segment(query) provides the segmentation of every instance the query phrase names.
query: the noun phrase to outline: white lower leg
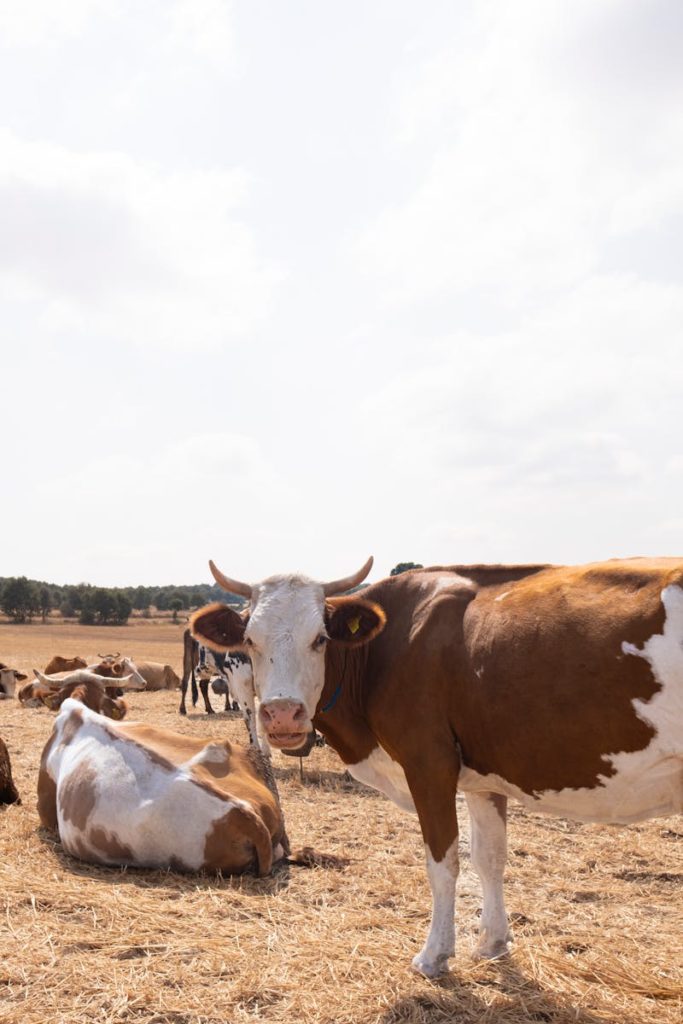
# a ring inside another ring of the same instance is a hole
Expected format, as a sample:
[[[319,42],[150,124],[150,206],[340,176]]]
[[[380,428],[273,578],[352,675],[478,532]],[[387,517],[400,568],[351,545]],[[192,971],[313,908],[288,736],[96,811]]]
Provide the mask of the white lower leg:
[[[448,958],[455,953],[455,889],[459,868],[457,838],[445,853],[444,859],[436,863],[428,847],[425,847],[427,868],[433,899],[432,919],[427,939],[423,948],[413,960],[413,967],[427,977],[437,977],[448,970]]]
[[[483,896],[483,903],[480,927],[480,940],[474,956],[486,958],[494,958],[507,953],[507,943],[512,937],[509,931],[504,900],[503,877],[507,854],[505,812],[506,798],[487,794],[465,794],[471,819],[471,856],[472,864],[481,881]]]

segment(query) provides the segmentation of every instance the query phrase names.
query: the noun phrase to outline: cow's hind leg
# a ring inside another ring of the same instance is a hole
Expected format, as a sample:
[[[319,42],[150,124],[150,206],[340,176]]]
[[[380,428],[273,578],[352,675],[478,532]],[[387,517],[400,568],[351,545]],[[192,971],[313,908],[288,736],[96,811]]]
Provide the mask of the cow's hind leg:
[[[483,898],[479,943],[474,953],[475,958],[493,959],[508,953],[508,943],[511,939],[504,902],[503,877],[507,857],[506,818],[507,798],[501,795],[488,793],[467,793],[466,797],[471,821],[471,862],[481,881]]]
[[[215,714],[210,702],[208,695],[209,679],[200,678],[199,687],[203,698],[205,709],[207,714]]]

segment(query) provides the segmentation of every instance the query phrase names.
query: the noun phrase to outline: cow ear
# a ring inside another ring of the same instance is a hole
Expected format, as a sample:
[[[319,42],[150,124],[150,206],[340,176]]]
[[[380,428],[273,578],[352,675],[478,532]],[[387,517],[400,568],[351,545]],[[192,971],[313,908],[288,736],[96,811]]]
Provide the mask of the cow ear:
[[[199,609],[190,618],[190,630],[192,635],[196,640],[217,652],[224,653],[242,645],[248,616],[243,617],[232,608],[220,602],[216,602]]]
[[[386,615],[379,604],[351,596],[330,599],[325,604],[325,619],[327,632],[330,639],[348,646],[359,646],[370,641],[381,632],[386,623]]]

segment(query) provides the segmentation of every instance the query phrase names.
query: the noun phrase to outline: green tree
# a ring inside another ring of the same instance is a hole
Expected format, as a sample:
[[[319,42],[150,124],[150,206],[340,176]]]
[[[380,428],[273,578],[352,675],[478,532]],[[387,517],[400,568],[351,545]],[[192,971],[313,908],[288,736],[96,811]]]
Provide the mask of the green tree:
[[[116,618],[117,605],[117,601],[115,596],[111,590],[103,588],[96,588],[93,594],[93,607],[99,624],[106,625],[112,620]]]
[[[94,606],[92,594],[85,592],[81,598],[81,604],[79,618],[79,623],[85,625],[94,625],[96,621],[96,612]]]
[[[4,584],[0,598],[0,606],[5,613],[17,623],[23,623],[31,620],[32,616],[38,611],[40,606],[38,590],[35,584],[24,576],[17,578],[10,578]]]
[[[134,589],[132,600],[133,608],[141,611],[149,607],[151,600],[151,588],[140,586]]]
[[[155,592],[152,598],[152,604],[160,611],[168,610],[169,590],[168,588],[162,588]]]
[[[117,624],[126,624],[131,613],[133,606],[131,601],[126,594],[120,593],[116,595],[116,603],[115,620]]]
[[[169,607],[173,612],[173,622],[177,624],[178,618],[178,612],[183,609],[184,605],[182,599],[177,596],[170,599],[169,603]]]
[[[41,586],[39,592],[39,605],[42,621],[45,622],[53,605],[53,600],[51,590],[46,586]]]
[[[390,572],[390,576],[394,576],[411,569],[419,568],[423,568],[422,564],[411,562],[401,562],[396,565]]]

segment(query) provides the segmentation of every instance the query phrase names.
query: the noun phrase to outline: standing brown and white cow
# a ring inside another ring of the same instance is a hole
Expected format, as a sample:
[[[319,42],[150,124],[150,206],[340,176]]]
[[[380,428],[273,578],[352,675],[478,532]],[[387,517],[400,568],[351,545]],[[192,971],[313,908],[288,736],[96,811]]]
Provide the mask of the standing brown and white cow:
[[[323,585],[302,576],[274,576],[254,586],[227,578],[210,563],[215,578],[227,591],[249,597],[250,607],[242,617],[225,605],[212,605],[194,614],[190,625],[196,638],[222,651],[242,643],[251,658],[260,711],[271,747],[296,749],[314,723],[357,779],[373,786],[419,817],[433,897],[432,921],[426,943],[412,964],[427,977],[442,974],[455,950],[454,902],[458,865],[456,792],[465,792],[472,823],[472,863],[482,882],[483,902],[478,953],[485,958],[503,954],[510,938],[503,896],[507,798],[514,797],[530,808],[586,821],[625,823],[683,810],[683,559],[634,559],[574,567],[538,566],[462,566],[413,570],[372,584],[359,595],[336,596],[365,579],[373,560],[350,578]]]

